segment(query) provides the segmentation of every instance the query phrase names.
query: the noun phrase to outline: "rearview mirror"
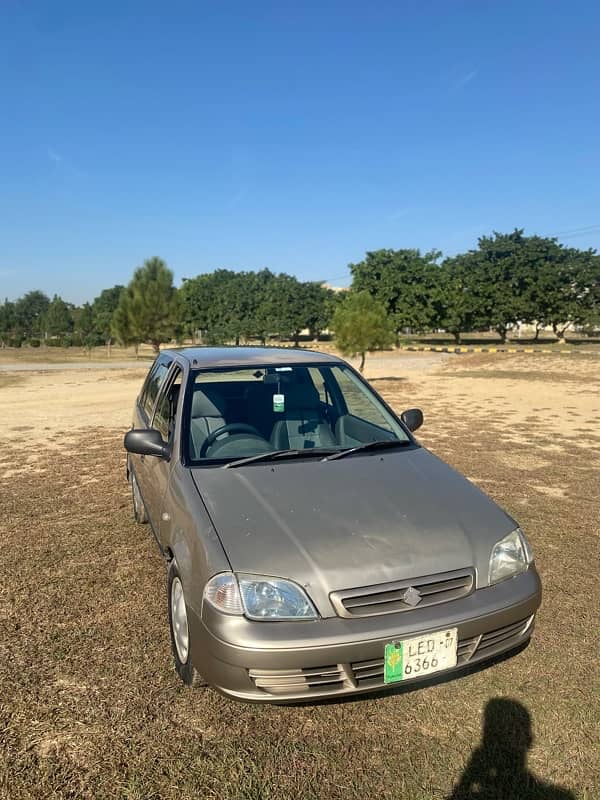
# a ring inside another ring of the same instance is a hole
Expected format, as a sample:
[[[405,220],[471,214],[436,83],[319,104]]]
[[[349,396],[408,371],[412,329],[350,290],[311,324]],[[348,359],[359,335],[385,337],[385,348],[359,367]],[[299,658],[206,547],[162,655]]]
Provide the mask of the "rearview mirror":
[[[124,441],[124,446],[127,451],[134,454],[154,456],[168,460],[170,456],[170,450],[167,444],[163,440],[161,434],[157,429],[134,429],[130,430],[125,434]]]
[[[404,411],[401,415],[401,420],[411,432],[415,431],[422,425],[424,420],[422,411],[417,408],[412,408]]]

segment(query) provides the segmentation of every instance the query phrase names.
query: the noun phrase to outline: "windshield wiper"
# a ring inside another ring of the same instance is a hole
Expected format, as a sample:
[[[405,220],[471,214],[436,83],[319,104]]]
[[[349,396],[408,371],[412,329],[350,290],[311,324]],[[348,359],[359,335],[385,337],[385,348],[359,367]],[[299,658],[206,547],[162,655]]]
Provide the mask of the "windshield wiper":
[[[329,461],[345,457],[354,453],[382,449],[406,446],[413,443],[409,440],[402,440],[394,439],[392,440],[378,440],[339,451],[325,457],[322,461]]]
[[[272,461],[273,460],[283,460],[303,457],[320,456],[327,456],[338,452],[338,448],[308,448],[306,449],[290,449],[271,451],[235,460],[224,464],[222,468],[228,468],[240,466],[247,464]]]

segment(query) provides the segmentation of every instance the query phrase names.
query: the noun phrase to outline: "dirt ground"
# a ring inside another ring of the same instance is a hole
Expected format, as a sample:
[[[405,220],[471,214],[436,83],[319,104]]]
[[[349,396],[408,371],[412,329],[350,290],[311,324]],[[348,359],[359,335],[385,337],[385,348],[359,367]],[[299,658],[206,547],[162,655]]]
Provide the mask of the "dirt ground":
[[[600,798],[600,706],[598,565],[600,528],[598,478],[600,463],[600,357],[592,355],[446,355],[397,353],[368,357],[365,376],[397,410],[421,406],[426,423],[418,435],[423,443],[469,477],[518,519],[531,539],[544,584],[544,600],[531,646],[513,658],[415,691],[396,691],[348,701],[290,707],[240,705],[205,689],[189,691],[179,683],[171,664],[164,592],[164,567],[148,528],[132,523],[121,442],[147,364],[132,367],[0,373],[0,508],[2,512],[0,566],[0,798],[7,798],[292,798],[469,798]],[[463,776],[470,787],[452,791]]]

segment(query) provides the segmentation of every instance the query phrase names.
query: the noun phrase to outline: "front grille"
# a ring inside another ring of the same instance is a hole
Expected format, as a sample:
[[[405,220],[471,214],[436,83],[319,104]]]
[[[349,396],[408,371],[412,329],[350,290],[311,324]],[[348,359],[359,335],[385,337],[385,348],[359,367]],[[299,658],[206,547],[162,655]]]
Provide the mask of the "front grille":
[[[443,603],[465,597],[475,590],[475,577],[473,569],[463,569],[415,579],[364,587],[356,589],[333,592],[329,597],[338,615],[344,617],[365,617],[414,610]],[[411,595],[417,599],[417,604],[409,602]],[[407,593],[411,588],[416,591]]]
[[[256,687],[271,695],[336,694],[344,690],[376,688],[384,687],[384,657],[365,661],[296,670],[249,670],[249,675]],[[480,660],[505,651],[518,643],[531,626],[534,615],[520,621],[489,632],[471,637],[460,638],[457,647],[457,666],[463,666],[473,659]]]

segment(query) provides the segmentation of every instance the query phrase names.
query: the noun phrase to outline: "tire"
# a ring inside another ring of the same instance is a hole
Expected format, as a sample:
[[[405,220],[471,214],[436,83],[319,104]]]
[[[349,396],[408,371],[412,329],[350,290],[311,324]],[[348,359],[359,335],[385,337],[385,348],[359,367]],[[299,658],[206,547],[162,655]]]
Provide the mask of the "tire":
[[[168,614],[171,644],[176,670],[184,684],[195,688],[207,685],[191,661],[190,655],[191,645],[187,617],[187,608],[184,595],[182,580],[174,560],[169,563],[167,578],[167,592]]]
[[[139,524],[144,524],[148,523],[148,517],[139,488],[135,475],[132,470],[130,473],[130,479],[132,494],[133,519]]]

